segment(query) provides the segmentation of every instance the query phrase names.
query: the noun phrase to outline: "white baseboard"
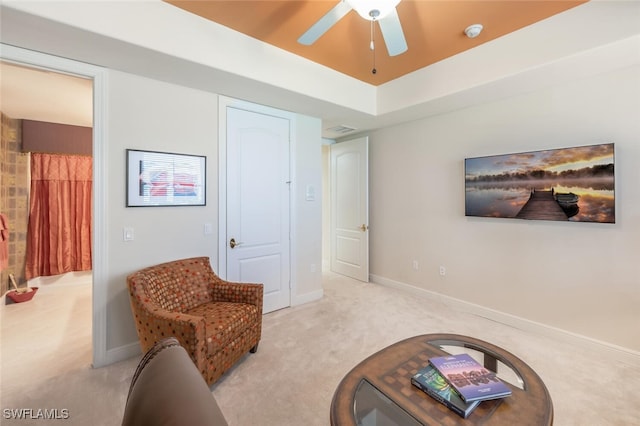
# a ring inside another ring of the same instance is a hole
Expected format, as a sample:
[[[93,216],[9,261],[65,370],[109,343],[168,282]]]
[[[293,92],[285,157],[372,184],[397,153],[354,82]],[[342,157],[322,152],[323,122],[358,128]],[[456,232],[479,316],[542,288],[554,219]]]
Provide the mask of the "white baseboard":
[[[508,326],[517,328],[531,333],[545,336],[578,345],[584,349],[597,352],[605,356],[640,368],[640,353],[635,351],[564,330],[553,327],[485,307],[431,291],[423,289],[379,276],[370,274],[370,282],[376,284],[408,292],[428,299],[435,300],[457,310],[480,316]],[[107,350],[104,365],[108,365],[140,355],[141,351],[138,341],[123,346]],[[322,299],[324,290],[318,290],[292,298],[292,306],[300,305]]]
[[[445,295],[379,276],[370,274],[370,282],[388,287],[405,291],[423,297],[440,302],[456,310],[473,314],[512,327],[535,334],[541,335],[577,345],[587,350],[598,352],[603,356],[638,367],[640,367],[640,353],[632,350],[568,331],[546,325],[510,314],[488,308]]]
[[[315,291],[301,295],[297,295],[291,299],[291,306],[296,306],[322,299],[323,295],[323,291],[324,290],[320,289]]]
[[[39,287],[39,292],[66,287],[74,287],[87,285],[91,286],[93,281],[92,270],[87,271],[75,271],[53,276],[43,276],[34,278],[28,281],[28,287]]]
[[[93,366],[97,368],[108,365],[128,359],[133,357],[138,356],[142,353],[140,344],[136,339],[136,341],[122,346],[107,350],[105,357],[104,364],[99,366]]]
[[[100,365],[93,365],[97,368],[128,359],[141,354],[141,348],[139,342],[136,341],[131,343],[118,347],[112,349],[106,350],[105,359],[98,361]],[[317,300],[322,299],[323,295],[323,289],[304,294],[293,298],[291,302],[293,306],[300,305]]]

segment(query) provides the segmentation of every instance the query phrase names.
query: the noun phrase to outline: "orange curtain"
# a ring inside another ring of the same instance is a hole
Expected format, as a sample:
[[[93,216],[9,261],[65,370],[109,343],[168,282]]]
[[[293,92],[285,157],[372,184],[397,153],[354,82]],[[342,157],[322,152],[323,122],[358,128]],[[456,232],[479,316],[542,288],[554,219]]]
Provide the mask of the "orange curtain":
[[[27,241],[26,278],[55,275],[73,271],[92,270],[91,246],[92,236],[92,158],[83,156],[31,153],[31,174],[30,205]]]

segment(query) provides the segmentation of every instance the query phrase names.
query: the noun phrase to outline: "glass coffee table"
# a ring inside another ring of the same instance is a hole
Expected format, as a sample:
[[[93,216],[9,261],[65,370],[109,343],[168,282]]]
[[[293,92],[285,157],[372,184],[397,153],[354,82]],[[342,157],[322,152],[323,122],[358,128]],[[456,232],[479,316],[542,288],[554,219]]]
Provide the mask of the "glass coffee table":
[[[511,353],[487,342],[466,336],[451,334],[426,334],[398,342],[372,355],[353,368],[343,379],[335,391],[331,405],[330,421],[332,426],[409,426],[432,425],[471,425],[480,424],[503,425],[523,424],[532,425],[553,425],[553,405],[547,389],[541,379],[528,365]],[[411,377],[420,369],[426,366],[431,357],[467,352],[488,369],[494,372],[512,388],[512,395],[506,398],[482,402],[466,420],[410,384]]]

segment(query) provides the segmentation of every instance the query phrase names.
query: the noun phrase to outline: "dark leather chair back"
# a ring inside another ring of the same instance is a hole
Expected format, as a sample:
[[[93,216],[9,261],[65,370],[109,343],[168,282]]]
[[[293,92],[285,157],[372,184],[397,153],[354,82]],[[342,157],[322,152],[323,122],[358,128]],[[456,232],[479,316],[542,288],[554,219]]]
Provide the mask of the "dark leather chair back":
[[[158,341],[142,358],[133,376],[128,395],[122,424],[123,426],[186,425],[228,426],[228,425],[208,386],[186,351],[174,337]]]

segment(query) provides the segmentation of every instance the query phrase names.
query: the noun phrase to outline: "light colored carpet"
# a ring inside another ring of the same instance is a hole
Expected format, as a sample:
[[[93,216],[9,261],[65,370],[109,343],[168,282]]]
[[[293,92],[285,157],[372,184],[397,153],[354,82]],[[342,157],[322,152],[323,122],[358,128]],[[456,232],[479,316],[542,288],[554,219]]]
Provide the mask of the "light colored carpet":
[[[555,425],[640,425],[640,369],[636,366],[621,364],[563,342],[525,332],[469,314],[458,312],[440,303],[379,285],[362,283],[329,273],[324,273],[325,298],[318,301],[264,315],[263,336],[257,353],[248,355],[211,388],[230,426],[266,425],[271,426],[328,425],[330,404],[334,390],[344,375],[364,358],[396,341],[419,334],[445,332],[470,335],[493,343],[515,354],[529,364],[545,381],[554,403]],[[120,423],[129,383],[139,357],[99,369],[90,369],[90,306],[90,291],[78,292],[78,301],[55,302],[54,291],[39,293],[30,303],[2,307],[2,424],[47,424],[47,421],[14,421],[4,418],[5,408],[68,408],[70,418],[65,421],[57,420],[54,424],[85,425],[116,425]],[[32,337],[25,337],[19,327],[30,327],[31,321],[37,321],[40,332]],[[39,319],[26,319],[30,311],[38,311],[42,306],[44,315]],[[82,330],[76,328],[77,323],[86,324]],[[55,331],[46,328],[47,324],[55,325]]]

